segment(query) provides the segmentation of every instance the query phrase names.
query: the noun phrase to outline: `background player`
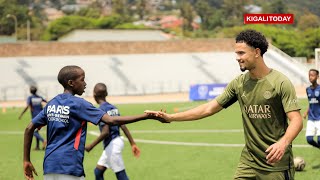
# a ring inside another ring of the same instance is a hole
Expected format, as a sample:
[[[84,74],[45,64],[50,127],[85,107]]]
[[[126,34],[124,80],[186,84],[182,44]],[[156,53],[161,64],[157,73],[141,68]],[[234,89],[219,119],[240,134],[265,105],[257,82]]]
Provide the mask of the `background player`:
[[[306,119],[307,115],[309,117],[308,118],[306,130],[306,139],[309,144],[317,148],[320,148],[320,87],[317,81],[319,77],[319,71],[315,69],[310,69],[309,72],[309,80],[311,84],[310,86],[306,88],[306,92],[308,97],[309,106],[303,117]],[[314,141],[314,136],[317,136],[317,142]]]
[[[43,108],[42,103],[43,102],[47,102],[43,97],[38,95],[37,92],[37,88],[34,86],[30,86],[30,91],[31,95],[27,98],[27,105],[21,113],[19,117],[19,120],[27,110],[30,106],[30,110],[32,119],[41,112]],[[39,133],[40,127],[39,129],[35,129],[33,136],[34,135],[36,139],[36,145],[35,150],[40,150],[40,141],[41,141],[43,145],[42,148],[44,150],[46,146],[46,141]]]
[[[223,93],[215,99],[207,103],[186,111],[173,114],[168,114],[161,111],[145,111],[148,113],[156,115],[170,121],[185,121],[198,120],[212,115],[229,106],[238,101],[241,109],[244,129],[245,143],[235,175],[233,179],[272,179],[283,180],[294,179],[294,169],[292,148],[291,144],[301,130],[303,125],[295,91],[293,86],[289,79],[281,73],[266,66],[262,56],[268,50],[268,43],[265,37],[259,32],[252,30],[246,30],[238,34],[236,38],[235,48],[236,58],[242,72],[248,70],[248,72],[240,75],[230,82]],[[287,119],[291,120],[289,125]]]
[[[87,128],[87,122],[89,121],[94,124],[97,124],[101,121],[111,125],[119,125],[127,123],[131,123],[142,120],[149,119],[153,119],[164,120],[147,114],[132,116],[110,116],[105,112],[95,107],[87,101],[74,95],[82,95],[86,86],[85,77],[85,73],[79,66],[65,66],[59,71],[58,78],[59,83],[63,86],[64,92],[58,95],[48,102],[43,111],[42,111],[34,118],[32,120],[25,130],[24,141],[24,156],[23,160],[24,168],[24,174],[27,179],[33,180],[33,173],[37,174],[30,160],[30,149],[32,141],[32,134],[35,129],[41,126],[47,125],[47,137],[48,141],[43,164],[45,180],[83,180],[85,175],[83,167],[83,163]]]
[[[103,140],[103,144],[104,150],[98,161],[96,168],[94,169],[94,173],[97,180],[104,180],[103,174],[107,168],[111,168],[115,173],[118,180],[127,180],[129,179],[126,173],[122,156],[121,152],[122,152],[124,146],[124,142],[120,136],[119,125],[110,126],[100,121],[99,128],[101,133],[99,137],[89,145],[85,147],[86,151],[89,152],[100,142]],[[108,93],[106,85],[102,83],[97,83],[94,88],[94,99],[100,106],[99,108],[106,112],[111,116],[120,116],[118,109],[113,105],[106,101],[106,96],[108,96]],[[120,125],[121,128],[130,142],[134,156],[138,158],[140,155],[140,150],[136,145],[128,129],[125,125]]]

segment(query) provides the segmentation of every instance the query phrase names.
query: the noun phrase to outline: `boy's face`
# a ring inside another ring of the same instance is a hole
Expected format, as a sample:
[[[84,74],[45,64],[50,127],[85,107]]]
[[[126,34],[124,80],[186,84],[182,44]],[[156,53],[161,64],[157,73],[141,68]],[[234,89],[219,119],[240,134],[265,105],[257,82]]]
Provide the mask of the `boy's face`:
[[[78,79],[77,77],[76,79],[72,81],[72,89],[75,95],[76,94],[81,96],[85,91],[84,90],[86,87],[85,77],[85,73],[82,69],[78,69],[80,70],[77,70],[78,75]]]
[[[309,71],[309,79],[310,83],[316,83],[318,78],[319,78],[319,75],[317,75],[316,71],[311,71],[313,70]]]

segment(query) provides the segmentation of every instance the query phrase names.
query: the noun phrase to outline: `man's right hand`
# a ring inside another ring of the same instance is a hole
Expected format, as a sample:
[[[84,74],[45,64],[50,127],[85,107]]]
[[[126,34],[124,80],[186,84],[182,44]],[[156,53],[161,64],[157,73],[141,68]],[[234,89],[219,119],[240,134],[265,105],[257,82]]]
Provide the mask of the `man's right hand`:
[[[162,111],[155,111],[149,110],[145,110],[144,113],[148,114],[149,117],[153,119],[155,119],[163,123],[170,123],[170,120],[169,122],[168,117],[166,113],[167,112],[160,110]]]

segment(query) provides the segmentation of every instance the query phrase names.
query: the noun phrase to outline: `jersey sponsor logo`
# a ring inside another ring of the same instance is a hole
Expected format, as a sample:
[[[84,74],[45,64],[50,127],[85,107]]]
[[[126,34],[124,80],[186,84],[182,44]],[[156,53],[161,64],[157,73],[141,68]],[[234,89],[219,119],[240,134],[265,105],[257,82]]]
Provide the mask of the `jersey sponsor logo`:
[[[107,114],[110,116],[118,116],[119,114],[119,113],[118,109],[114,109],[107,111]]]
[[[252,105],[246,106],[245,104],[244,109],[245,107],[245,112],[248,114],[249,118],[258,119],[267,119],[271,118],[271,114],[270,105]]]
[[[311,98],[309,102],[311,104],[318,104],[320,102],[315,98]]]
[[[270,91],[265,91],[263,95],[264,98],[266,99],[270,99],[272,95]]]
[[[48,121],[53,121],[65,123],[69,123],[69,118],[70,108],[69,106],[55,105],[49,105],[47,108],[47,115]]]
[[[32,105],[37,105],[41,104],[42,100],[42,98],[32,98],[31,101]]]
[[[47,113],[52,113],[61,114],[65,114],[65,115],[70,113],[69,109],[71,108],[69,106],[57,105],[59,106],[53,105],[49,105],[47,109]]]

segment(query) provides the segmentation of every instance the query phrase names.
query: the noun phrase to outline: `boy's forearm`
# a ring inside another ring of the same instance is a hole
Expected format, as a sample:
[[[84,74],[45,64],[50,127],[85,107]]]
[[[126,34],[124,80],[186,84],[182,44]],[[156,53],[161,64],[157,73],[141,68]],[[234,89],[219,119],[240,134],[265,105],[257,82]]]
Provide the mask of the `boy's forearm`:
[[[102,141],[103,141],[104,137],[105,136],[99,136],[98,138],[93,141],[90,145],[91,149],[92,149],[98,144]]]
[[[145,120],[149,118],[147,114],[138,115],[130,116],[110,116],[106,114],[100,119],[107,124],[112,125],[118,125],[127,124],[135,122],[142,120]]]
[[[125,125],[122,125],[121,128],[128,139],[130,143],[131,146],[135,144],[135,143],[131,135],[131,134],[128,129]]]
[[[92,150],[92,148],[93,148],[102,141],[108,136],[109,136],[109,125],[104,125],[104,127],[103,127],[101,132],[99,136],[90,144]]]
[[[30,126],[30,123],[29,126],[25,129],[24,138],[24,155],[23,160],[26,161],[30,161],[30,152],[32,141],[33,133],[34,129]]]

